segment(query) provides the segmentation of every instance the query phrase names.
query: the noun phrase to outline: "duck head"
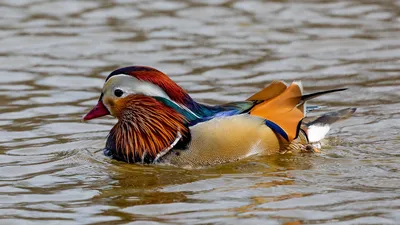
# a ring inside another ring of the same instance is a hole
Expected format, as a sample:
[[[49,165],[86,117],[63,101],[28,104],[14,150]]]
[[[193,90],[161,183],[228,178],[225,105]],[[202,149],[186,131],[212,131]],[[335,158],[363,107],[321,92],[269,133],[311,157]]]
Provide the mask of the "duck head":
[[[167,76],[163,73],[153,68],[140,66],[122,68],[114,71],[107,77],[97,104],[91,111],[84,116],[83,120],[89,120],[107,115],[111,115],[119,120],[111,130],[108,137],[106,147],[112,154],[116,158],[128,162],[152,162],[167,152],[178,143],[184,141],[189,135],[186,117],[170,106],[175,104],[184,107],[190,107],[193,101],[187,93]],[[171,104],[164,104],[167,102]]]
[[[185,91],[162,72],[150,67],[140,66],[132,66],[118,69],[114,71],[107,77],[97,105],[88,113],[84,116],[83,120],[89,120],[107,115],[117,116],[113,114],[111,105],[117,100],[125,97],[131,94],[141,94],[151,96],[158,96],[172,100],[177,103],[185,106],[192,110],[196,108],[197,104],[192,99]]]

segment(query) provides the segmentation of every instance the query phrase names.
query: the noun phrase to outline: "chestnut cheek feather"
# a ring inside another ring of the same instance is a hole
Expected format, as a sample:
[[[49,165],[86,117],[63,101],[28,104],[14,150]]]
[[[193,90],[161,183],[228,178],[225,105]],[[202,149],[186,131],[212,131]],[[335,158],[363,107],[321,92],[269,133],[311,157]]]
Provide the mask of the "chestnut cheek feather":
[[[161,152],[173,143],[179,132],[184,137],[190,136],[184,117],[176,111],[151,97],[140,95],[134,95],[115,101],[114,109],[119,111],[117,124],[113,128],[110,133],[107,142],[106,148],[111,149],[114,156],[127,162],[151,162]]]

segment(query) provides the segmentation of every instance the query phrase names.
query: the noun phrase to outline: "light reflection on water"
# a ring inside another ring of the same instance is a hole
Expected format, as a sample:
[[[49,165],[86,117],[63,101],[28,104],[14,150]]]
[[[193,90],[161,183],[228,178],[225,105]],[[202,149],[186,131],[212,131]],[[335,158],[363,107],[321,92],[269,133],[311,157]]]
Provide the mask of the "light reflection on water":
[[[397,224],[400,220],[399,132],[400,80],[399,2],[394,0],[374,1],[341,0],[331,1],[233,1],[229,0],[183,1],[70,1],[17,1],[5,0],[0,3],[0,170],[0,224],[120,224],[131,222],[150,221],[154,224],[213,224],[282,224],[288,222],[311,224]],[[163,166],[140,166],[116,162],[104,157],[101,150],[108,132],[115,120],[106,118],[88,123],[81,123],[81,117],[96,101],[104,79],[109,72],[117,68],[137,64],[148,65],[164,71],[191,93],[193,97],[207,103],[217,103],[244,99],[273,79],[302,80],[308,92],[330,88],[349,87],[349,91],[321,97],[316,103],[337,108],[354,106],[359,108],[355,116],[339,124],[333,129],[322,153],[318,155],[290,156],[278,156],[249,159],[227,165],[193,171]]]

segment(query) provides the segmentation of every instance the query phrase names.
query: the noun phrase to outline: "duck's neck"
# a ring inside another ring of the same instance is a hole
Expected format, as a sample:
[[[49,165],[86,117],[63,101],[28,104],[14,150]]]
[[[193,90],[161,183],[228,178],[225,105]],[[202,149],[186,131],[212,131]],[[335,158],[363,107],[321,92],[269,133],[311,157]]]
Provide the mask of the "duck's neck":
[[[126,103],[126,106],[118,117],[118,121],[111,131],[108,137],[106,147],[112,154],[117,159],[131,163],[139,162],[150,163],[156,160],[161,156],[166,153],[184,139],[190,136],[189,131],[185,124],[186,122],[184,117],[173,109],[161,103],[150,97],[145,96],[141,97],[136,97]]]

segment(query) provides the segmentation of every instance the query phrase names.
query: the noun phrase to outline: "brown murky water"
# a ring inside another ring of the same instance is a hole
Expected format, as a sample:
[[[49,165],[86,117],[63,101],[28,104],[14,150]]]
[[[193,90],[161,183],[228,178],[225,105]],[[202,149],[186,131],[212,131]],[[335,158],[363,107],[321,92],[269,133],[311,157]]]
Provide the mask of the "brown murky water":
[[[0,224],[277,224],[400,224],[400,25],[400,1],[393,0],[235,1],[231,0],[153,1],[99,1],[1,0],[0,6]],[[323,97],[314,103],[329,105],[333,110],[354,105],[359,108],[354,117],[334,127],[321,154],[313,155],[254,158],[218,167],[193,171],[163,166],[143,166],[120,163],[104,157],[101,150],[106,136],[115,121],[109,117],[84,124],[80,119],[96,101],[105,76],[111,71],[119,67],[139,64],[153,66],[167,73],[197,99],[209,103],[242,100],[274,79],[302,80],[308,92],[330,88],[349,87],[348,91]]]

